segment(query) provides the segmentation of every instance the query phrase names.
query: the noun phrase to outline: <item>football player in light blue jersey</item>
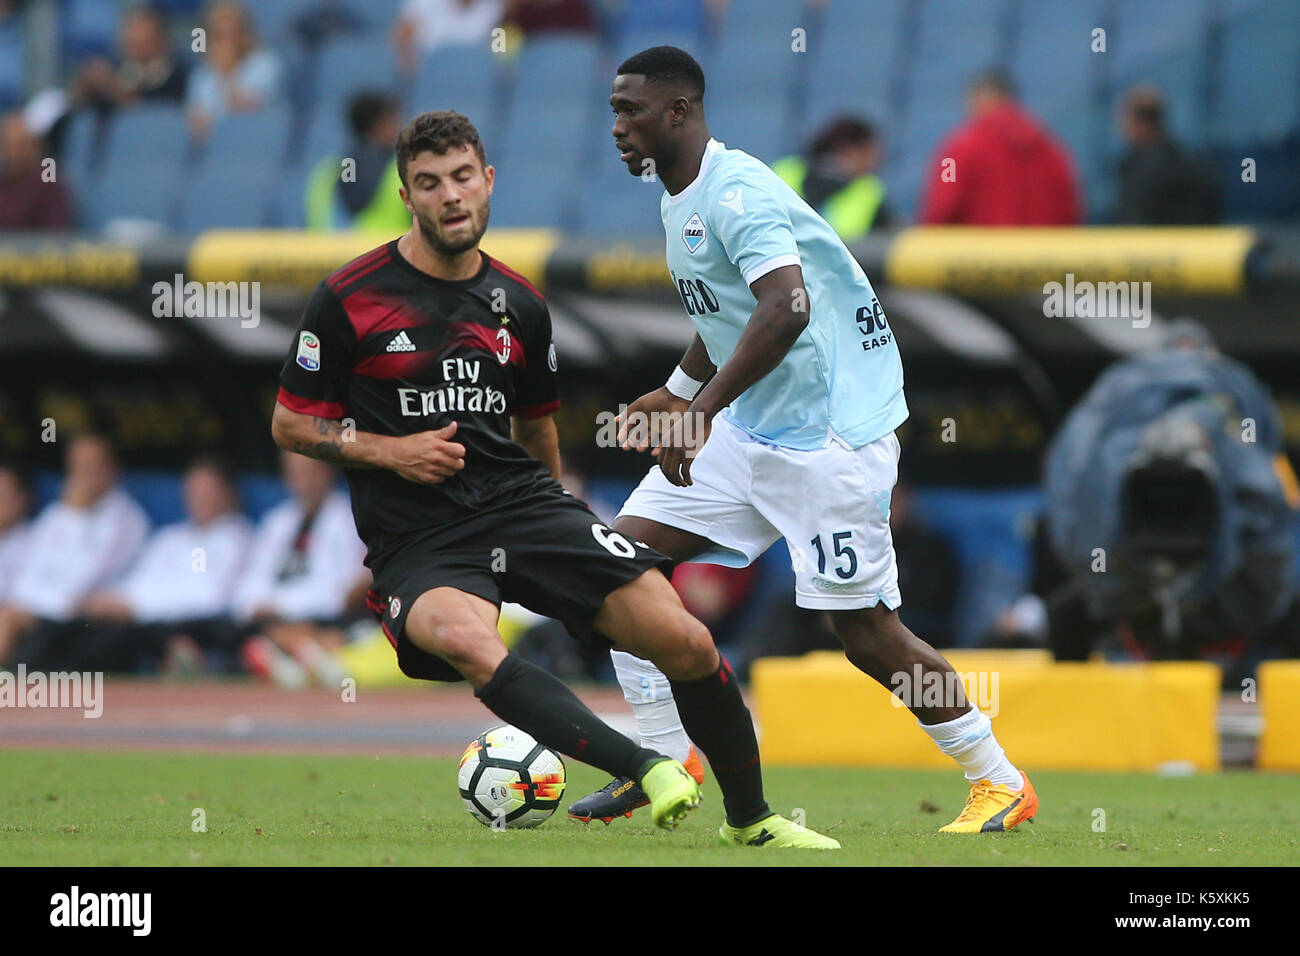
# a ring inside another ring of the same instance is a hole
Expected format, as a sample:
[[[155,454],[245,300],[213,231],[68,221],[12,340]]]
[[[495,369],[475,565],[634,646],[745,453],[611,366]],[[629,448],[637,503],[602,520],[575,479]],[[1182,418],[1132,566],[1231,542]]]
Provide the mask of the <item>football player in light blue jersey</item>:
[[[985,714],[969,703],[952,665],[899,620],[900,597],[889,523],[889,506],[900,450],[894,431],[907,417],[900,357],[892,330],[862,268],[827,223],[763,163],[710,137],[703,110],[704,75],[690,54],[673,47],[655,47],[635,55],[619,66],[610,97],[615,145],[632,175],[654,174],[666,189],[661,202],[670,274],[698,334],[665,386],[636,400],[622,418],[622,447],[654,445],[658,461],[625,504],[613,528],[674,559],[745,567],[783,536],[793,557],[798,606],[828,611],[850,662],[901,697],[941,751],[956,759],[971,785],[967,804],[944,832],[1004,831],[1035,815],[1039,801],[1027,777],[1009,762]],[[685,704],[684,689],[666,680],[649,662],[615,650],[615,667],[644,742],[696,769],[699,761],[681,727],[673,697]],[[570,806],[569,814],[583,821],[629,815],[645,800],[631,781],[618,780]],[[647,442],[644,416],[674,412],[684,415],[675,427]],[[723,841],[749,843],[766,835],[724,825]],[[941,688],[940,703],[920,694],[922,687]]]

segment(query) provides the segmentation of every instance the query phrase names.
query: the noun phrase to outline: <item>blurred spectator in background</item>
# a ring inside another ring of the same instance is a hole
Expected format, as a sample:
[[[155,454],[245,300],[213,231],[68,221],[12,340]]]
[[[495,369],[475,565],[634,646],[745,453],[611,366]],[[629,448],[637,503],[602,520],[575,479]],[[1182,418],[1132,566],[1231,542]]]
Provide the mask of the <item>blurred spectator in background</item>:
[[[81,603],[76,621],[48,624],[35,635],[25,659],[31,667],[43,670],[86,670],[133,671],[160,658],[172,640],[183,640],[198,648],[234,653],[241,634],[228,617],[230,600],[251,539],[251,525],[239,511],[232,468],[216,457],[200,457],[190,464],[184,475],[183,492],[187,519],[157,530],[147,541],[137,561],[117,584],[93,592]]]
[[[33,504],[29,475],[17,463],[0,461],[0,605],[4,604],[22,566],[26,562],[31,530],[30,514]]]
[[[0,120],[0,231],[71,229],[73,222],[72,202],[64,185],[55,175],[57,168],[43,163],[48,155],[43,141],[31,131],[23,113],[15,111],[7,114]]]
[[[1016,102],[1010,80],[993,72],[976,80],[968,90],[967,105],[970,120],[947,138],[935,153],[920,216],[922,223],[996,226],[1077,225],[1083,216],[1073,163],[1066,150],[1042,125]]]
[[[413,74],[422,60],[431,52],[443,46],[482,44],[486,50],[493,29],[501,25],[506,8],[506,0],[406,0],[394,31],[394,39],[400,70],[406,74]]]
[[[119,59],[116,64],[102,56],[92,56],[84,61],[70,86],[71,99],[75,105],[85,105],[106,112],[118,107],[149,101],[179,104],[185,97],[188,68],[174,54],[163,14],[155,5],[145,4],[128,10],[122,20],[119,42]]]
[[[1209,170],[1172,139],[1166,127],[1164,99],[1159,90],[1150,86],[1139,86],[1131,91],[1124,100],[1121,113],[1121,129],[1128,147],[1119,164],[1119,195],[1115,219],[1119,224],[1180,225],[1214,224],[1220,221],[1220,205],[1216,187]]]
[[[953,642],[953,611],[961,586],[960,568],[955,552],[947,539],[929,527],[915,515],[911,487],[901,479],[894,487],[890,503],[889,519],[899,575],[899,590],[906,598],[899,614],[907,626],[934,647],[950,647]]]
[[[81,608],[86,616],[110,620],[154,622],[173,622],[221,617],[228,613],[230,602],[253,534],[249,521],[240,513],[232,468],[219,458],[203,456],[191,463],[183,477],[183,494],[187,519],[157,530],[147,542],[140,557],[125,578],[114,587],[93,592]]]
[[[509,0],[502,21],[519,30],[527,37],[550,32],[594,32],[596,25],[589,3],[585,0]]]
[[[401,124],[400,108],[396,99],[384,93],[364,91],[352,96],[347,107],[347,118],[352,134],[346,155],[325,155],[315,166],[309,180],[306,198],[306,222],[309,229],[354,229],[396,235],[410,228],[411,217],[398,191],[401,187],[393,146]],[[345,157],[354,162],[345,178],[342,164]]]
[[[827,220],[845,242],[852,242],[864,236],[873,228],[889,226],[890,215],[885,205],[885,186],[875,174],[881,162],[881,148],[875,132],[870,123],[855,117],[845,116],[834,120],[815,135],[806,155],[786,157],[773,165],[772,169]]]
[[[134,561],[148,533],[148,519],[139,505],[118,485],[119,471],[115,452],[107,436],[89,432],[71,440],[66,451],[66,476],[59,499],[46,507],[33,524],[21,568],[0,611],[0,665],[10,658],[17,638],[40,619],[66,621],[75,615],[89,592],[114,584]]]
[[[288,685],[301,685],[313,671],[325,682],[333,682],[337,666],[326,652],[344,639],[338,625],[352,612],[363,615],[370,576],[363,564],[366,551],[356,532],[348,496],[336,486],[337,470],[328,464],[285,451],[280,457],[283,476],[292,496],[264,516],[255,536],[247,567],[236,590],[233,605],[235,620],[247,623],[257,634],[244,645],[243,660],[250,671]]]
[[[206,137],[214,123],[227,113],[253,111],[275,103],[282,94],[282,66],[277,54],[259,45],[250,16],[240,3],[221,0],[208,9],[205,23],[206,52],[200,55],[200,64],[189,77],[186,92],[186,106],[192,130],[196,137]]]

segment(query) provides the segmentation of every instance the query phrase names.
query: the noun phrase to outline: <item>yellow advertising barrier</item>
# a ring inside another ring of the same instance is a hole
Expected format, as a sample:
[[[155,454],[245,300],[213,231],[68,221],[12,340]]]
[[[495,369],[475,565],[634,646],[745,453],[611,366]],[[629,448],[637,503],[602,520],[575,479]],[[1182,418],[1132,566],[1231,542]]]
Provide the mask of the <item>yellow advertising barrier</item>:
[[[1162,296],[1185,294],[1234,295],[1244,292],[1246,256],[1258,238],[1250,228],[1133,228],[1129,227],[1043,228],[918,227],[901,231],[885,253],[885,281],[890,285],[989,295],[1041,290],[1046,283],[1065,283],[1067,275],[1095,283],[1151,282],[1153,292]]]
[[[1263,721],[1257,759],[1258,769],[1287,770],[1300,770],[1300,660],[1279,660],[1261,663],[1258,669],[1258,699]]]
[[[195,281],[258,281],[271,286],[295,287],[309,290],[327,275],[349,261],[395,237],[378,234],[354,232],[318,233],[283,230],[220,230],[200,234],[189,249],[186,278]],[[540,229],[489,229],[481,243],[484,250],[540,287],[544,281],[546,261],[558,241],[555,231]]]
[[[947,654],[971,700],[992,717],[997,737],[1016,763],[1027,768],[1153,770],[1168,764],[1187,764],[1201,771],[1219,767],[1216,714],[1221,676],[1217,666],[1199,661],[1142,664],[1056,663],[1044,652],[1003,652],[954,651]],[[762,736],[762,759],[769,764],[862,766],[951,767],[951,760],[940,753],[899,700],[849,664],[840,654],[818,653],[801,658],[772,658],[755,662],[751,677]],[[906,674],[898,680],[922,700],[946,690]]]

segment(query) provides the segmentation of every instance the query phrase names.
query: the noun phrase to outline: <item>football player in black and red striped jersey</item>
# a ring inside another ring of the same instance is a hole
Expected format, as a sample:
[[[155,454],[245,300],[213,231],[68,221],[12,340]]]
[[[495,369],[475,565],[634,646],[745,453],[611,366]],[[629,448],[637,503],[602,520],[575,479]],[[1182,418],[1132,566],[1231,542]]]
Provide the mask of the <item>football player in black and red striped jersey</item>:
[[[709,631],[686,611],[662,571],[669,563],[662,555],[609,529],[561,487],[554,412],[559,408],[556,359],[545,299],[526,279],[480,250],[495,176],[474,126],[459,113],[440,111],[419,115],[402,130],[396,146],[403,199],[414,220],[409,232],[349,263],[319,284],[304,314],[282,373],[272,432],[280,447],[343,465],[350,486],[354,515],[375,582],[369,599],[408,676],[433,680],[468,680],[487,708],[556,750],[643,785],[657,825],[672,828],[701,798],[698,783],[680,763],[636,744],[603,723],[553,676],[507,651],[495,628],[501,601],[513,601],[561,621],[579,641],[608,641],[656,663],[670,679],[685,729],[714,766],[731,826],[777,820],[765,803],[754,729],[733,674],[714,646]]]

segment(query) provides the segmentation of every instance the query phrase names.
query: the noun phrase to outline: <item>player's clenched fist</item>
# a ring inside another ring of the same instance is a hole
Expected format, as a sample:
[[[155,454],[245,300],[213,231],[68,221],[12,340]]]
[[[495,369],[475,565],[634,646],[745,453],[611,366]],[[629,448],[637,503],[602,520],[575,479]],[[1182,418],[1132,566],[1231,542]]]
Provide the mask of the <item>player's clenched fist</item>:
[[[458,423],[454,421],[439,429],[421,432],[395,438],[392,447],[390,468],[404,478],[413,482],[431,484],[439,483],[454,475],[465,467],[466,450],[464,445],[451,440],[457,431]]]

